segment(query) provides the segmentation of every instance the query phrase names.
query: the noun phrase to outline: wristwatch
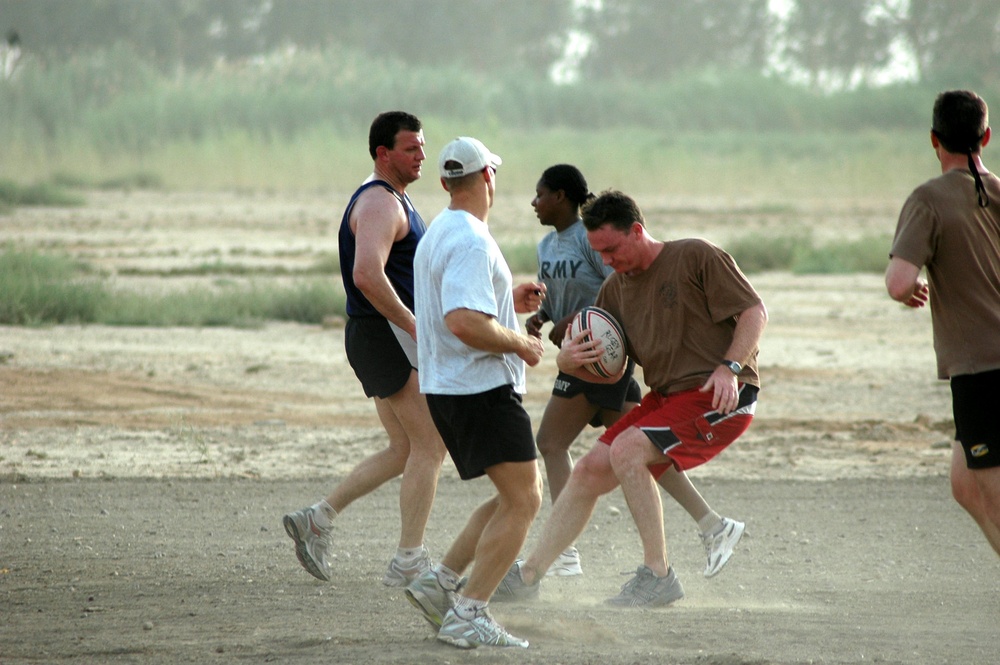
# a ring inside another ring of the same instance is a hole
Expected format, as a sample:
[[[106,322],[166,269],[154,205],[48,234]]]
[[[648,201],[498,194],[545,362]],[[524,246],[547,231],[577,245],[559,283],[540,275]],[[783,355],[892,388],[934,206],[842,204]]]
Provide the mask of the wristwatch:
[[[737,362],[726,359],[723,359],[720,363],[732,372],[734,376],[738,376],[742,370],[742,366]]]

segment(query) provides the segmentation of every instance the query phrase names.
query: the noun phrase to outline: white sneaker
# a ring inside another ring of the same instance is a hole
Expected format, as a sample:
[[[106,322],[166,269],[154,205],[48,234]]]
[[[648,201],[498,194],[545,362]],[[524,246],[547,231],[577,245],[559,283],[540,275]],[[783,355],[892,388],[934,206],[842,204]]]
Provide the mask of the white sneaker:
[[[546,572],[546,576],[578,576],[583,574],[580,560],[580,556],[577,548],[571,546],[560,554]]]
[[[312,506],[298,511],[284,515],[282,521],[287,534],[292,538],[295,544],[297,558],[302,566],[315,577],[324,581],[329,581],[333,573],[327,559],[327,552],[331,546],[331,529],[323,529],[316,524]]]
[[[626,583],[622,585],[620,594],[605,601],[609,605],[632,608],[641,607],[660,607],[669,605],[685,596],[683,588],[672,568],[668,568],[668,574],[664,577],[657,577],[649,567],[642,565],[637,568],[635,575]]]
[[[513,564],[499,584],[491,598],[491,602],[533,600],[539,598],[540,580],[536,580],[532,585],[527,585],[522,578],[521,568],[523,561],[518,560]]]
[[[412,581],[405,589],[405,595],[412,605],[421,611],[422,615],[435,630],[439,629],[445,616],[453,606],[453,594],[447,590],[441,585],[437,575],[433,570],[428,570]]]
[[[518,647],[525,648],[529,646],[528,641],[514,636],[507,632],[505,628],[494,620],[487,608],[482,608],[476,612],[475,617],[469,620],[459,617],[454,609],[450,609],[445,616],[437,636],[439,641],[464,649],[471,649],[480,646]]]
[[[703,534],[701,537],[706,550],[707,560],[704,576],[708,579],[719,573],[729,560],[735,547],[740,540],[745,530],[745,523],[727,518],[722,518],[722,528],[714,534]]]

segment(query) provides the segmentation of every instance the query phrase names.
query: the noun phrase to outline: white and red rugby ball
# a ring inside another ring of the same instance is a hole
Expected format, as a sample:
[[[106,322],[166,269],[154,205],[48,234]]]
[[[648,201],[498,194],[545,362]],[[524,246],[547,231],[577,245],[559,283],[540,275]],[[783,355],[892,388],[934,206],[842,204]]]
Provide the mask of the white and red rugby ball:
[[[600,339],[603,344],[601,348],[602,354],[599,360],[583,366],[588,370],[599,377],[608,378],[617,375],[625,364],[627,357],[624,331],[621,326],[609,312],[594,306],[587,306],[580,310],[572,320],[570,324],[571,336],[575,337],[584,330],[589,329],[590,333],[585,340],[589,342],[591,338]]]

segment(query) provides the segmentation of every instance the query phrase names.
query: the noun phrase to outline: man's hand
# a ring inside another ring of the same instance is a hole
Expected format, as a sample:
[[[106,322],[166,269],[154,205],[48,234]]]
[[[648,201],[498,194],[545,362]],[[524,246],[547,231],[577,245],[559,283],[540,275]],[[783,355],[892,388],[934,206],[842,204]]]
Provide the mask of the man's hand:
[[[916,281],[916,285],[912,294],[903,304],[912,308],[919,308],[925,306],[928,301],[929,295],[929,286],[925,279],[920,278]]]
[[[558,368],[565,373],[574,374],[585,365],[600,360],[602,342],[597,339],[585,340],[590,334],[590,329],[585,329],[575,336],[571,335],[570,328],[567,327],[556,361]]]
[[[517,351],[517,355],[529,366],[535,367],[540,361],[544,353],[544,348],[541,338],[527,335],[521,337],[525,342],[522,346],[522,348]]]
[[[532,282],[519,285],[513,289],[513,299],[515,312],[523,314],[535,312],[540,308],[542,301],[545,299],[546,287],[542,282]]]
[[[738,403],[739,398],[737,378],[727,367],[720,365],[715,370],[702,387],[699,392],[706,392],[713,391],[712,408],[724,415],[735,409]]]
[[[929,288],[926,279],[920,277],[921,267],[895,256],[891,259],[885,275],[885,284],[890,297],[906,306],[913,308],[923,307],[928,302]]]

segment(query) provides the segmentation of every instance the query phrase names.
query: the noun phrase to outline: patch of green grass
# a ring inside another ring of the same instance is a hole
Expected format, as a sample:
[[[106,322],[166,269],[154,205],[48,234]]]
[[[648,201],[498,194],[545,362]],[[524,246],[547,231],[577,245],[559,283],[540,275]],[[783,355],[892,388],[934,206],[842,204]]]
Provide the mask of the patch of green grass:
[[[248,287],[227,287],[217,292],[195,288],[185,291],[152,297],[132,292],[118,292],[98,317],[99,322],[110,325],[147,326],[203,326],[207,327],[222,326],[253,328],[271,320],[318,324],[329,315],[343,315],[346,310],[346,299],[340,286],[326,281],[309,281],[289,286],[255,285]]]
[[[36,325],[48,323],[86,323],[95,321],[109,296],[90,269],[68,257],[16,251],[8,246],[0,256],[0,324],[15,325]]]
[[[82,196],[70,193],[56,184],[45,182],[28,185],[22,185],[10,180],[0,180],[0,204],[7,207],[28,206],[53,206],[66,207],[83,205],[84,201]]]
[[[159,174],[143,171],[141,171],[121,176],[113,177],[102,180],[97,183],[97,188],[108,190],[157,189],[161,189],[165,186],[162,178]]]
[[[796,253],[804,247],[811,247],[811,237],[807,234],[771,237],[749,236],[739,238],[728,243],[726,249],[745,273],[754,273],[772,271],[789,270],[793,264]]]
[[[858,239],[817,244],[809,231],[771,236],[754,234],[736,238],[728,242],[725,248],[734,258],[742,270],[748,274],[772,271],[786,271],[798,274],[840,274],[860,272],[880,273],[885,270],[890,239],[883,236],[868,236]],[[504,244],[501,249],[514,275],[533,275],[537,273],[537,261],[536,246],[533,242],[522,241]]]
[[[505,243],[502,247],[502,252],[509,266],[512,273],[516,275],[534,275],[538,273],[537,252],[537,245],[535,242],[523,241]]]
[[[786,270],[799,275],[816,274],[843,274],[861,272],[882,273],[887,265],[890,240],[884,236],[867,236],[854,240],[844,240],[816,245],[809,233],[768,237],[749,237],[739,238],[729,243],[727,249],[745,273],[751,273],[775,270]]]
[[[290,285],[254,284],[247,286],[223,284],[214,289],[193,288],[186,291],[154,295],[123,290],[113,290],[87,266],[65,257],[24,252],[8,247],[0,256],[0,325],[34,325],[68,323],[99,323],[109,325],[152,326],[218,326],[255,327],[269,320],[292,321],[317,324],[330,315],[345,315],[346,299],[339,281],[324,279],[304,281]]]
[[[159,268],[124,267],[118,270],[118,274],[132,276],[156,276],[169,277],[218,275],[223,276],[269,276],[273,277],[301,275],[340,275],[339,260],[335,255],[324,255],[312,264],[301,269],[290,268],[283,266],[269,266],[251,265],[220,261],[204,262],[196,265],[163,269]]]
[[[127,191],[137,189],[162,189],[164,185],[163,178],[158,174],[150,171],[140,170],[117,176],[110,176],[96,181],[79,175],[73,172],[63,170],[54,173],[51,179],[53,184],[61,187],[82,189],[121,190]]]
[[[887,265],[890,240],[887,236],[867,236],[859,239],[832,242],[816,245],[810,233],[773,236],[748,236],[731,241],[726,248],[744,272],[749,273],[769,271],[788,271],[798,274],[842,274],[862,272],[881,273]]]
[[[311,267],[309,271],[318,274],[325,274],[340,275],[340,262],[338,253],[331,253],[323,252]]]
[[[880,273],[885,270],[889,259],[888,254],[891,243],[889,238],[879,236],[829,243],[817,248],[802,248],[798,251],[790,268],[795,274],[844,274],[861,272]]]

